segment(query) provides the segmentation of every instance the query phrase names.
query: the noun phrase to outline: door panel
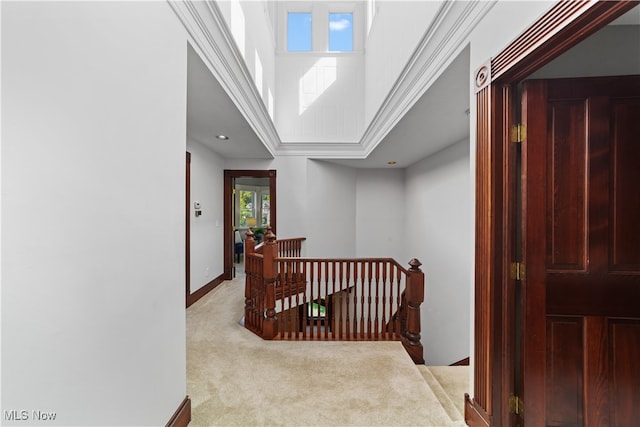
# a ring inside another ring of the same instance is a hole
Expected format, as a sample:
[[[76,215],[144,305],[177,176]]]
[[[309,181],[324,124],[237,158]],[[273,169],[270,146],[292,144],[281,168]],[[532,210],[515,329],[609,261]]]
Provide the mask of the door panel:
[[[547,424],[551,426],[582,426],[583,406],[582,408],[583,370],[582,350],[583,346],[583,318],[579,317],[547,316],[547,382],[546,386],[547,392],[546,398],[547,414]]]
[[[640,273],[640,250],[638,250],[640,233],[640,222],[637,214],[640,210],[640,192],[637,187],[640,182],[640,144],[637,139],[640,134],[640,100],[636,99],[614,100],[612,107],[613,112],[612,117],[612,151],[614,176],[612,189],[613,195],[611,218],[611,237],[612,241],[611,264],[611,271],[634,273]]]
[[[612,391],[611,396],[613,420],[613,425],[625,425],[625,420],[638,420],[639,409],[637,405],[638,394],[640,390],[640,364],[638,360],[640,353],[640,321],[615,320],[610,321],[611,350],[611,364],[612,378],[611,385]]]
[[[523,122],[527,129],[527,137],[523,144],[523,256],[526,267],[523,371],[526,424],[554,426],[636,426],[640,406],[635,406],[633,396],[640,393],[640,206],[640,76],[527,81],[523,86]],[[528,401],[545,401],[544,408]]]
[[[585,102],[581,100],[569,101],[549,102],[549,136],[550,140],[549,171],[547,190],[547,203],[549,207],[550,220],[547,224],[547,253],[549,270],[566,271],[587,271],[587,244],[584,232],[587,220],[585,198],[584,196],[587,188],[585,158],[588,145],[585,126]],[[575,144],[567,144],[566,141],[575,141]]]

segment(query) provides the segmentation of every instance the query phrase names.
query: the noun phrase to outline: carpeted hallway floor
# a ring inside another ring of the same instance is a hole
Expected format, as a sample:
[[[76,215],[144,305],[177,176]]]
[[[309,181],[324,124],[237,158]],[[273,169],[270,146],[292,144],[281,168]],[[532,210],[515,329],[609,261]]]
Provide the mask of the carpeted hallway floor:
[[[192,400],[192,426],[289,426],[464,426],[461,412],[463,395],[468,383],[466,367],[437,371],[414,365],[399,342],[306,342],[264,341],[245,329],[238,323],[243,314],[244,276],[240,274],[237,279],[223,283],[187,310],[187,391]]]

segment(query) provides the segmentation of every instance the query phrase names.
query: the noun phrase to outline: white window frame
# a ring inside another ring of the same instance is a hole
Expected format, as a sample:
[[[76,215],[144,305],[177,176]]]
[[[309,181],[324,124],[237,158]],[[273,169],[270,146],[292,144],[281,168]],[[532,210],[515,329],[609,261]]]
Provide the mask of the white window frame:
[[[278,54],[303,55],[325,55],[335,56],[357,54],[362,54],[364,50],[364,44],[366,25],[365,19],[367,11],[365,2],[352,1],[346,2],[297,2],[279,2],[278,42],[276,50]],[[288,51],[288,15],[290,13],[312,13],[312,51]],[[329,51],[329,13],[351,13],[353,17],[353,51]]]

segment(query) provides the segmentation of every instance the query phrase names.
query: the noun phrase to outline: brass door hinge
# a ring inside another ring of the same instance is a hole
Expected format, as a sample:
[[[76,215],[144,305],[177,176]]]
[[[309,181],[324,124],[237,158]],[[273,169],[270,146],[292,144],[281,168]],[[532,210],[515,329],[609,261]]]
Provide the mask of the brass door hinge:
[[[510,266],[510,278],[514,280],[522,281],[525,280],[526,275],[525,272],[525,266],[523,263],[519,262],[512,262]]]
[[[510,413],[512,413],[518,415],[522,415],[524,411],[524,402],[517,396],[511,396],[509,399],[509,407]]]
[[[519,124],[511,127],[511,142],[518,143],[519,143],[523,142],[526,137],[526,127],[523,125]]]

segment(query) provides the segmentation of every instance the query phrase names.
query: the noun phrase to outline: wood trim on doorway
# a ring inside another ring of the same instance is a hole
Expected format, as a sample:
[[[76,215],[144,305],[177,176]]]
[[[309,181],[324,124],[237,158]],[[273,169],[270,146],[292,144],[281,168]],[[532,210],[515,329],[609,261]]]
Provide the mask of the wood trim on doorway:
[[[190,196],[191,154],[192,153],[186,151],[186,168],[185,191],[185,286],[186,290],[185,301],[186,307],[189,307],[190,289],[190,207],[191,203]]]
[[[271,226],[273,233],[277,235],[277,220],[276,212],[277,208],[276,191],[276,170],[224,170],[224,219],[223,223],[224,229],[224,280],[231,280],[233,277],[234,253],[233,246],[233,193],[234,179],[241,177],[269,178],[270,198],[271,211],[270,212]]]
[[[513,86],[528,75],[566,51],[640,3],[636,1],[606,2],[587,2],[561,1],[555,5],[505,49],[492,59],[489,67],[485,66],[477,70],[476,117],[476,231],[474,383],[473,398],[467,396],[465,400],[465,420],[469,426],[492,425],[514,426],[515,418],[509,411],[508,399],[513,392],[514,352],[514,327],[512,317],[515,310],[515,299],[513,295],[513,281],[509,276],[509,265],[513,260],[514,243],[511,236],[515,235],[516,228],[513,194],[515,183],[514,154],[510,138],[510,128],[514,123],[513,117],[514,105]],[[535,413],[536,396],[529,396],[529,404],[525,401],[525,413]]]
[[[190,247],[191,249],[190,239],[191,205],[191,194],[190,190],[191,184],[191,153],[186,151],[186,177],[185,181],[186,185],[185,190],[185,272],[185,294],[186,308],[187,308],[197,301],[217,286],[224,281],[224,274],[222,274],[197,290],[192,295],[190,285]]]
[[[615,19],[638,5],[639,1],[602,1],[594,2],[566,0],[556,4],[491,61],[491,77],[494,82],[498,81],[515,83],[521,80],[555,58],[568,50],[602,28]]]

